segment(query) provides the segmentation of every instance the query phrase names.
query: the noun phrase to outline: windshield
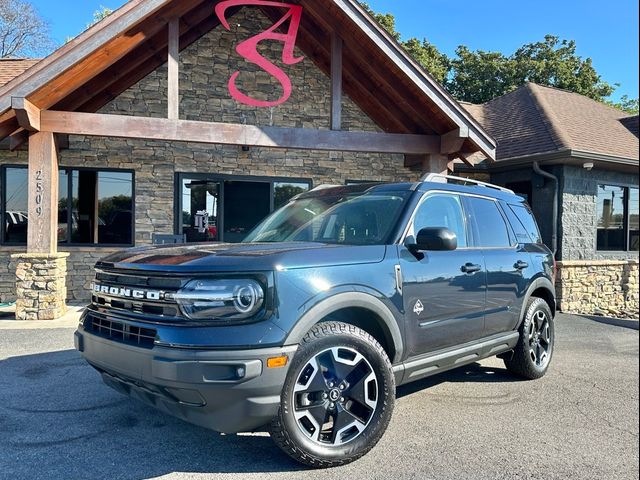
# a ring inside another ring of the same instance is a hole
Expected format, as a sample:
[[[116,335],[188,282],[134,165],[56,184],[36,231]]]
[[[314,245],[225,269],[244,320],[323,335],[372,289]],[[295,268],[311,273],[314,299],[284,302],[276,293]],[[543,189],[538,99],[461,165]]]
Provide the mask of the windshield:
[[[302,198],[293,201],[267,218],[246,237],[243,243],[258,242],[315,242],[350,245],[368,245],[385,244],[410,193],[406,191],[392,192],[388,191],[378,192],[373,191]]]

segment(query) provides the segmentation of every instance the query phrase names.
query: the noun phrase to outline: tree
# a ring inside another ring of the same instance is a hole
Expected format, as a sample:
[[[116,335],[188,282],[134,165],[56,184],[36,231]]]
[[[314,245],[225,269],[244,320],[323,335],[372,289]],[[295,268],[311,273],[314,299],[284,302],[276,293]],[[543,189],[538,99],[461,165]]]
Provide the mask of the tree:
[[[576,54],[576,43],[572,40],[565,40],[553,35],[546,35],[543,41],[524,45],[515,52],[511,58],[515,63],[515,77],[513,81],[515,85],[521,85],[528,81],[540,84],[569,90],[600,101],[614,93],[615,87],[602,80],[601,76],[597,73],[590,58],[584,60]]]
[[[374,11],[365,3],[361,3],[364,9],[404,47],[407,52],[440,82],[459,100],[475,103],[484,103],[512,91],[528,82],[559,88],[574,92],[611,105],[630,114],[638,114],[638,100],[623,96],[620,102],[613,102],[607,99],[619,85],[612,85],[603,80],[594,67],[591,58],[584,59],[576,54],[576,41],[562,39],[553,35],[546,35],[543,41],[526,44],[508,56],[500,52],[474,51],[463,45],[457,47],[455,58],[450,58],[425,39],[421,40],[414,38],[404,41],[401,35],[396,29],[396,20],[392,14],[380,14]]]
[[[640,110],[639,107],[639,98],[631,98],[627,95],[623,95],[619,102],[607,101],[606,103],[630,115],[638,115]]]
[[[382,14],[374,12],[367,3],[360,3],[363,7],[395,40],[399,42],[408,53],[440,83],[445,83],[449,74],[451,67],[449,59],[446,55],[442,53],[432,44],[426,39],[410,38],[409,40],[403,41],[400,34],[396,29],[396,22],[395,17],[391,14]]]
[[[465,46],[459,46],[456,50],[456,58],[451,61],[452,67],[452,78],[445,84],[452,95],[459,100],[480,104],[502,95],[517,88],[514,82],[515,65],[513,61],[498,52],[471,51]]]
[[[32,4],[25,0],[0,0],[0,58],[36,57],[48,54],[55,47],[50,34],[50,25],[38,13]]]
[[[94,25],[98,23],[113,13],[113,10],[109,8],[102,5],[101,5],[98,10],[94,11],[93,18],[92,22],[87,25],[87,29]]]

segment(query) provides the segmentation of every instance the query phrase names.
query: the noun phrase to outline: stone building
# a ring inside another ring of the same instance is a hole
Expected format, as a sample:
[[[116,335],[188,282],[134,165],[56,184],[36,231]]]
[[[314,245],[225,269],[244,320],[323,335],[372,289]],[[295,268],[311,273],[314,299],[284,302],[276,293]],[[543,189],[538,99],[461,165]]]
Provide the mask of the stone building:
[[[474,153],[493,160],[496,144],[479,123],[401,49],[395,41],[368,16],[355,0],[295,0],[288,3],[200,0],[134,0],[41,61],[1,60],[0,70],[0,160],[0,214],[4,220],[0,233],[0,301],[17,300],[17,317],[45,319],[58,317],[65,310],[65,300],[87,301],[95,261],[115,250],[166,240],[237,242],[261,219],[297,193],[325,183],[417,180],[426,172],[449,173],[457,160],[472,165]]]
[[[528,199],[538,220],[545,243],[556,250],[559,270],[557,288],[560,307],[566,311],[618,315],[622,312],[639,312],[638,253],[640,241],[638,190],[639,168],[638,116],[629,116],[616,109],[574,93],[529,83],[513,92],[482,105],[464,105],[498,141],[497,161],[480,162],[473,170],[458,164],[457,172],[483,176],[494,183],[510,188]]]

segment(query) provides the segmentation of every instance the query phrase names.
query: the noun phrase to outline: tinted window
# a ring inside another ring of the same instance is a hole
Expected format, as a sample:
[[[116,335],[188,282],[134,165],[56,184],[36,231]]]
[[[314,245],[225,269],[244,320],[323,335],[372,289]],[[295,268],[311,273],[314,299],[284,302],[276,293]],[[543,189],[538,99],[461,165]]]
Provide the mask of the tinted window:
[[[132,233],[133,229],[133,176],[132,172],[59,169],[59,184],[57,237],[59,243],[86,244],[115,244],[129,245],[133,243]],[[4,175],[4,203],[5,220],[3,242],[24,244],[27,240],[28,210],[28,169],[24,167],[6,168]]]
[[[530,240],[524,240],[536,243],[542,243],[541,238],[537,224],[533,215],[529,208],[521,205],[509,205],[509,208],[505,209],[511,223],[518,237],[518,241],[522,242],[518,233],[517,227],[518,223],[522,229],[523,227],[525,231]],[[516,217],[516,221],[511,220],[510,214],[515,214]]]
[[[496,202],[492,200],[470,197],[468,199],[471,210],[470,214],[475,222],[475,227],[476,246],[490,248],[509,247],[511,243],[506,223],[502,215]]]
[[[639,190],[636,188],[630,188],[629,191],[629,250],[634,251],[639,251],[640,247],[640,234],[639,203]]]
[[[458,241],[458,247],[463,248],[468,246],[463,210],[460,198],[454,195],[437,194],[431,195],[421,204],[416,213],[414,221],[414,236],[423,228],[436,227],[442,227],[447,228],[456,234]]]
[[[601,185],[598,189],[597,206],[598,229],[597,236],[597,246],[598,250],[616,251],[621,251],[625,250],[625,189],[621,187]]]

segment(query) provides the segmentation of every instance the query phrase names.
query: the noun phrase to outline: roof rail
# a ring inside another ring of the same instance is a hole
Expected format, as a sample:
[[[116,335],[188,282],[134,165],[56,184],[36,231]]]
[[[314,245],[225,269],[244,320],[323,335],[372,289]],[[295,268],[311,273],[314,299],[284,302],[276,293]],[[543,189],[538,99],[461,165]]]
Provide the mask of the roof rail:
[[[467,178],[434,173],[428,173],[423,176],[421,180],[423,182],[435,182],[443,180],[445,181],[439,183],[448,183],[447,180],[452,180],[466,184],[470,184],[487,188],[498,190],[507,193],[512,194],[516,194],[513,190],[503,187],[489,183]]]

